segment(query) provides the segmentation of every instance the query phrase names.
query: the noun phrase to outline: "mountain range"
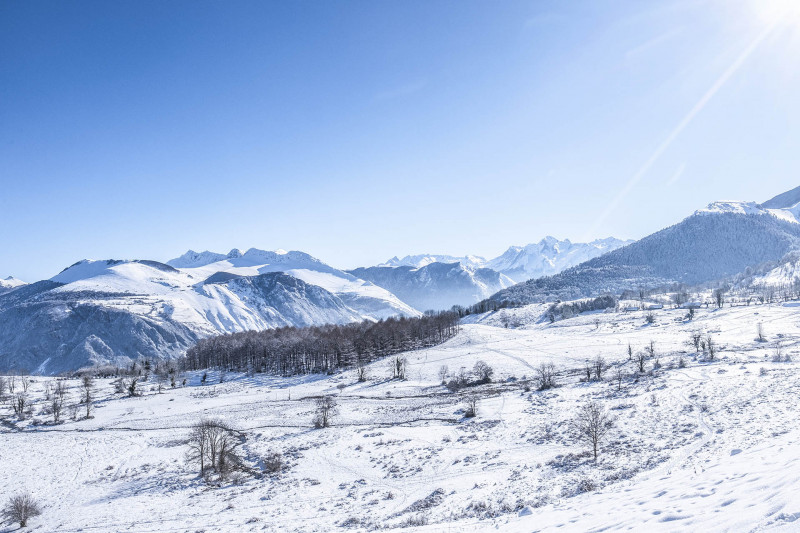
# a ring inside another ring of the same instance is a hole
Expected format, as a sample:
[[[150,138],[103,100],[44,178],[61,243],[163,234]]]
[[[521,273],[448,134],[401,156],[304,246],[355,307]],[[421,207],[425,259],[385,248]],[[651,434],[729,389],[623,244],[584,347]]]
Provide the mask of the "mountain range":
[[[53,374],[92,364],[128,364],[133,358],[177,358],[199,339],[212,335],[255,329],[376,321],[395,316],[419,316],[422,311],[470,304],[484,298],[521,303],[566,300],[678,283],[695,284],[723,281],[796,285],[800,276],[800,187],[764,202],[715,202],[671,226],[635,242],[610,238],[587,243],[573,243],[548,237],[535,244],[512,248],[490,261],[477,256],[458,257],[428,254],[393,259],[379,266],[342,271],[302,251],[231,250],[227,253],[189,251],[165,263],[147,260],[81,260],[48,280],[27,284],[11,277],[0,281],[0,370],[17,369]]]
[[[606,293],[618,293],[626,289],[651,288],[674,283],[698,284],[718,280],[766,263],[779,261],[789,253],[800,248],[800,189],[795,189],[761,204],[754,202],[715,202],[689,216],[682,221],[633,243],[565,270],[555,275],[530,280],[505,289],[492,296],[497,301],[532,302],[563,300],[594,296]]]

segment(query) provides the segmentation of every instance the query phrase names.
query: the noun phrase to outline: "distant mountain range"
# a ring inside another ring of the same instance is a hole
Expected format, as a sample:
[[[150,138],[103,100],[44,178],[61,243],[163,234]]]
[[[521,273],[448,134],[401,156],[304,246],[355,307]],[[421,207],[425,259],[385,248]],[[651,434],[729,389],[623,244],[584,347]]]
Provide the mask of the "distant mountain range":
[[[428,309],[449,309],[453,304],[468,305],[486,297],[499,301],[532,302],[566,300],[678,282],[694,284],[724,279],[739,282],[789,285],[800,281],[800,187],[760,204],[753,202],[716,202],[673,225],[634,243],[611,238],[587,243],[574,243],[549,237],[525,247],[513,247],[491,261],[475,256],[458,257],[427,254],[393,259],[382,265],[343,272],[301,251],[231,250],[228,254],[190,251],[166,263],[146,260],[81,260],[50,279],[28,284],[11,277],[0,281],[0,370],[23,369],[48,375],[92,364],[126,364],[139,357],[163,359],[181,356],[197,340],[214,334],[289,326],[306,326],[383,319],[394,316],[416,316]]]
[[[569,239],[561,240],[551,236],[547,236],[539,242],[522,246],[513,246],[501,255],[490,260],[475,255],[457,256],[430,254],[410,255],[402,258],[394,257],[378,267],[406,267],[421,268],[433,263],[459,263],[471,269],[492,269],[517,283],[533,278],[554,274],[635,241],[625,241],[611,237],[586,243],[572,243]]]
[[[18,286],[0,295],[0,369],[20,369],[51,374],[74,369],[91,364],[126,364],[139,357],[162,359],[180,356],[199,339],[214,334],[289,326],[307,326],[383,319],[392,316],[416,316],[420,313],[387,291],[334,268],[303,252],[269,252],[253,249],[243,254],[235,250],[228,254],[189,253],[169,262],[182,268],[147,260],[124,260],[80,261],[49,280]]]

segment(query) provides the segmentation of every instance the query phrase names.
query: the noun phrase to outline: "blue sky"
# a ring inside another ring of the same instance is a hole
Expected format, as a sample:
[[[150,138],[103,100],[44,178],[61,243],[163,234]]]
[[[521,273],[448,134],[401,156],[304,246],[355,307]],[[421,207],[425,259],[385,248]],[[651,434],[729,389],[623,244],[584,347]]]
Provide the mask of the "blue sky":
[[[189,249],[225,251],[231,248],[302,249],[340,268],[374,264],[392,256],[424,252],[494,256],[510,245],[537,241],[547,234],[579,241],[608,235],[636,239],[674,223],[713,200],[763,200],[800,184],[800,16],[775,15],[788,1],[675,0],[669,1],[578,0],[511,2],[309,2],[5,2],[0,5],[0,275],[42,280],[81,258],[143,258],[167,260]]]

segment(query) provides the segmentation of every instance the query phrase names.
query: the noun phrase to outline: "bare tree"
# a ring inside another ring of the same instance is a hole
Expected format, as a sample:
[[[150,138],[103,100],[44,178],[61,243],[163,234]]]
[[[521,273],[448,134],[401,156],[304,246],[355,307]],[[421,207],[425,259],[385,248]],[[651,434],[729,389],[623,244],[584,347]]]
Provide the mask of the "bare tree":
[[[647,353],[643,351],[636,353],[635,361],[638,366],[638,370],[641,374],[645,372],[645,365],[647,358]]]
[[[593,360],[593,368],[596,380],[600,381],[602,378],[602,374],[606,367],[606,363],[604,359],[600,354]]]
[[[717,352],[717,348],[712,336],[708,334],[705,340],[705,346],[707,357],[709,361],[714,361],[716,357]]]
[[[81,378],[81,403],[84,404],[86,414],[86,418],[90,418],[94,399],[94,380],[90,375],[86,374]]]
[[[30,493],[23,493],[15,496],[10,499],[3,510],[3,515],[6,520],[10,522],[17,523],[22,527],[26,527],[29,519],[41,515],[41,510],[39,504]]]
[[[448,373],[448,366],[446,365],[442,365],[439,369],[438,374],[440,380],[443,384],[447,381],[446,380]]]
[[[655,358],[656,354],[654,341],[650,340],[649,345],[645,347],[645,351],[646,351],[649,358]]]
[[[11,374],[8,379],[8,387],[9,393],[13,395],[15,393],[16,385],[16,376],[13,374]]]
[[[630,343],[628,345],[627,353],[628,351],[629,361],[631,361],[633,360],[633,349]]]
[[[26,409],[28,406],[27,394],[21,391],[16,393],[13,397],[12,404],[12,408],[15,414],[20,420],[24,420],[26,416]]]
[[[1,402],[5,399],[7,388],[7,384],[6,379],[2,376],[0,376],[0,402]]]
[[[591,381],[592,377],[593,367],[592,363],[588,360],[586,360],[584,366],[584,371],[586,375],[586,380],[587,382]]]
[[[67,389],[66,384],[62,381],[57,381],[50,398],[50,405],[54,423],[59,423],[64,406],[65,400],[67,396]]]
[[[138,395],[138,389],[137,391],[138,382],[138,378],[133,376],[130,380],[126,381],[126,391],[129,397],[133,397]]]
[[[396,356],[391,359],[389,364],[390,366],[390,370],[393,379],[405,380],[406,378],[407,359],[402,356]]]
[[[555,378],[556,370],[555,364],[551,362],[547,363],[542,362],[535,370],[535,375],[534,379],[539,390],[545,390],[556,386],[556,382]]]
[[[757,325],[757,340],[760,342],[764,342],[766,341],[764,333],[763,323],[759,322]]]
[[[473,394],[465,396],[464,401],[466,406],[464,412],[464,418],[471,418],[477,416],[478,408],[479,398],[477,394]]]
[[[315,428],[326,428],[330,426],[332,417],[338,414],[338,404],[332,396],[324,396],[316,400],[316,411],[313,421]]]
[[[24,392],[27,393],[28,389],[30,385],[31,381],[29,374],[25,371],[21,371],[20,374],[20,383]]]
[[[357,378],[358,382],[366,382],[368,379],[368,375],[367,366],[360,360],[356,368]]]
[[[205,476],[212,471],[218,474],[222,480],[227,479],[233,471],[248,471],[238,450],[244,441],[244,436],[223,422],[216,420],[203,420],[192,426],[188,441],[189,450],[186,458],[191,462],[199,463],[201,476]]]
[[[487,383],[491,382],[494,371],[488,364],[480,360],[475,363],[473,370],[477,380],[482,383]]]
[[[725,290],[720,288],[721,289],[718,289],[714,290],[713,295],[714,300],[716,304],[717,308],[722,308],[725,301],[724,298]]]
[[[614,374],[614,378],[617,383],[618,387],[618,391],[621,391],[621,385],[625,375],[624,372],[622,365],[616,366],[616,370]]]
[[[597,460],[599,447],[605,438],[614,426],[615,420],[598,402],[590,401],[579,408],[578,412],[572,422],[572,427],[579,441],[588,444],[592,448],[595,462]]]
[[[698,331],[695,331],[690,334],[690,339],[689,343],[695,348],[695,352],[700,352],[703,336],[702,332]]]

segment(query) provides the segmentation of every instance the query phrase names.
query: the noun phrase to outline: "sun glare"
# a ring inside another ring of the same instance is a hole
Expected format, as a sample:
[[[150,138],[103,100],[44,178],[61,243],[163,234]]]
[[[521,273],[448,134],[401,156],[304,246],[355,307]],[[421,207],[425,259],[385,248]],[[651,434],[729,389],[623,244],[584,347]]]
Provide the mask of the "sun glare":
[[[787,23],[800,24],[800,0],[751,0],[751,7],[758,17],[769,23]]]

